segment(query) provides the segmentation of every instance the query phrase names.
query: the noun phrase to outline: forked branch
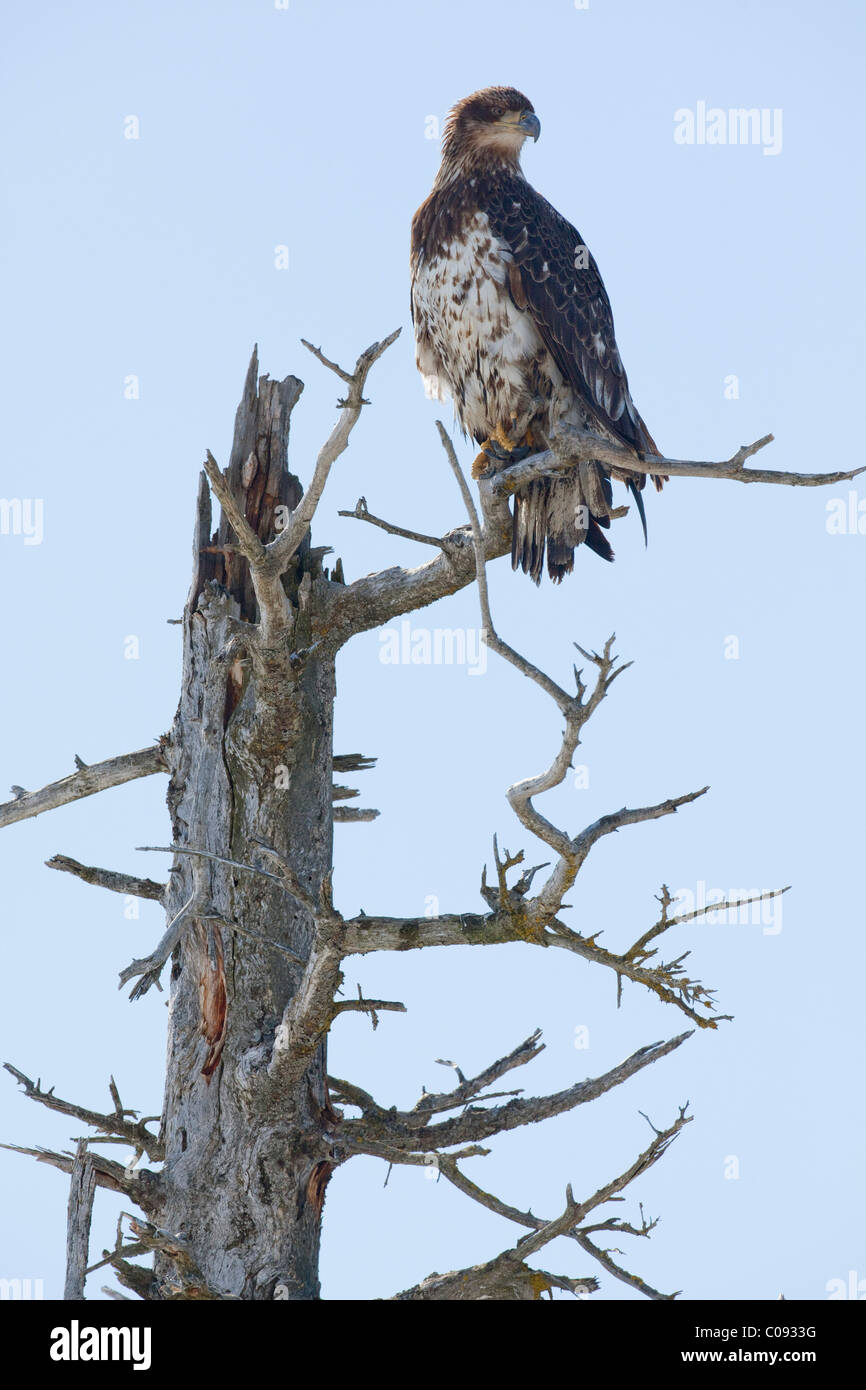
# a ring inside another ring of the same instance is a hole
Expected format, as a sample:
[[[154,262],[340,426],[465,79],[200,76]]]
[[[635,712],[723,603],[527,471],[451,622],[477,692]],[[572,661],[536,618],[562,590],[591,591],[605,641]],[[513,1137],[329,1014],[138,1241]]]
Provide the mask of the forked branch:
[[[386,1109],[368,1098],[363,1100],[346,1092],[344,1083],[335,1080],[335,1093],[363,1110],[360,1118],[344,1120],[340,1130],[340,1140],[348,1153],[366,1153],[378,1156],[390,1155],[393,1162],[404,1161],[401,1156],[414,1155],[414,1161],[424,1161],[424,1156],[459,1145],[478,1144],[498,1134],[567,1112],[608,1092],[681,1046],[692,1033],[686,1032],[664,1042],[654,1043],[638,1050],[623,1062],[602,1075],[579,1082],[559,1092],[539,1097],[518,1097],[498,1106],[468,1105],[463,1090],[459,1087],[452,1106],[445,1106],[443,1097],[438,1098],[434,1111]],[[460,1108],[461,1114],[432,1124],[432,1113],[440,1113],[447,1108]],[[524,1045],[522,1059],[514,1062],[514,1066],[522,1065],[538,1052]],[[479,1103],[487,1099],[482,1093],[474,1097]]]
[[[371,1125],[371,1140],[360,1150],[393,1164],[432,1167],[465,1195],[499,1215],[529,1229],[531,1233],[488,1263],[445,1275],[434,1275],[396,1296],[398,1300],[513,1299],[536,1298],[556,1287],[583,1294],[598,1288],[596,1279],[574,1279],[531,1269],[525,1262],[558,1236],[566,1236],[574,1240],[613,1275],[653,1300],[671,1300],[678,1295],[662,1293],[615,1262],[609,1251],[595,1244],[591,1237],[599,1232],[647,1237],[657,1223],[642,1216],[639,1226],[612,1216],[588,1225],[587,1218],[600,1207],[621,1199],[620,1194],[662,1157],[689,1119],[683,1106],[676,1121],[665,1130],[655,1130],[651,1144],[622,1172],[583,1201],[576,1201],[569,1186],[562,1214],[550,1221],[502,1201],[466,1177],[459,1164],[462,1160],[489,1152],[474,1145],[443,1153],[443,1146],[453,1147],[453,1132],[443,1135],[441,1126],[426,1126],[419,1107],[429,1098],[432,1110],[455,1108],[475,1093],[478,1080],[469,1083],[460,1075],[460,1085],[445,1096],[425,1097],[412,1112],[396,1112],[377,1105],[367,1093],[348,1083],[330,1077],[332,1099],[359,1107]],[[511,1054],[480,1074],[492,1080],[511,1067],[522,1065],[539,1051],[536,1033]],[[684,1036],[669,1043],[642,1050],[651,1062],[684,1041]],[[415,1120],[415,1141],[408,1145],[394,1127],[405,1129]],[[513,1110],[511,1106],[479,1111],[472,1107],[467,1114],[495,1116]],[[349,1129],[360,1122],[348,1121],[340,1128],[339,1143],[345,1143]]]
[[[562,424],[550,450],[540,452],[492,476],[491,489],[497,496],[506,496],[536,480],[569,473],[582,462],[596,460],[608,467],[630,473],[726,479],[746,483],[764,483],[791,486],[821,486],[850,480],[866,470],[866,465],[850,470],[814,474],[745,468],[746,461],[775,440],[771,433],[750,444],[741,446],[729,459],[716,462],[672,459],[646,455],[641,457],[626,448],[603,439],[593,433]]]
[[[162,1201],[160,1175],[148,1169],[137,1168],[133,1170],[94,1151],[92,1155],[92,1166],[96,1184],[109,1190],[123,1194],[146,1211],[158,1210]],[[34,1158],[39,1162],[47,1164],[68,1174],[72,1173],[76,1157],[70,1153],[61,1153],[40,1147],[28,1147],[0,1142],[0,1148]]]
[[[38,1079],[36,1083],[7,1061],[3,1066],[22,1086],[27,1097],[55,1112],[74,1118],[106,1135],[121,1138],[135,1148],[145,1152],[151,1161],[160,1161],[164,1156],[164,1148],[158,1136],[148,1129],[145,1120],[137,1118],[138,1112],[122,1106],[116,1084],[112,1076],[110,1083],[110,1088],[115,1107],[112,1112],[97,1112],[56,1096],[53,1087],[44,1092]]]
[[[668,815],[705,794],[707,787],[642,808],[623,808],[602,817],[573,836],[537,811],[532,798],[561,784],[569,771],[583,728],[629,663],[618,664],[613,652],[614,637],[609,638],[600,654],[575,645],[580,654],[596,667],[597,674],[591,689],[584,683],[582,670],[574,669],[576,691],[573,696],[498,636],[491,613],[486,573],[486,552],[483,529],[469,488],[446,430],[438,421],[439,434],[470,518],[484,642],[551,697],[565,721],[562,739],[549,768],[510,786],[506,797],[522,825],[554,850],[557,857],[551,872],[534,898],[527,896],[528,881],[525,874],[513,890],[506,887],[503,867],[497,862],[500,881],[498,890],[487,889],[486,878],[482,880],[482,893],[494,910],[510,918],[514,934],[537,944],[566,946],[612,968],[642,982],[666,1002],[673,1002],[702,1027],[715,1027],[718,1021],[700,1009],[713,1010],[712,991],[683,976],[679,962],[648,970],[639,954],[627,954],[625,959],[600,950],[592,936],[588,940],[557,921],[567,892],[571,889],[590,851],[600,838],[625,826],[642,823]],[[522,853],[511,862],[522,861]]]
[[[370,369],[400,334],[399,328],[380,342],[373,342],[359,357],[352,373],[347,372],[325,357],[321,350],[304,343],[323,364],[338,375],[349,386],[346,395],[338,403],[340,413],[337,422],[318,454],[312,478],[297,507],[292,511],[288,523],[270,543],[264,545],[242,514],[227,480],[209,450],[203,465],[212,488],[237,536],[238,545],[249,564],[251,577],[260,611],[262,640],[267,644],[286,628],[288,619],[286,599],[281,580],[306,535],[334,463],[347,447],[351,433],[366,402],[363,393]]]

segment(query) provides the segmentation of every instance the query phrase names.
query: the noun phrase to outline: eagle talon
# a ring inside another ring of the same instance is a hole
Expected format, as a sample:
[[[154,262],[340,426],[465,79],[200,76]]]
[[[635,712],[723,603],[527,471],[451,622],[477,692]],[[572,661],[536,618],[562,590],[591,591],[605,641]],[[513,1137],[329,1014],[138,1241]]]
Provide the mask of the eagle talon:
[[[529,457],[537,450],[537,445],[531,440],[531,436],[528,432],[521,443],[510,442],[504,445],[499,437],[492,436],[485,441],[472,466],[472,477],[476,480],[500,469],[511,467]]]
[[[499,423],[487,442],[497,444],[508,453],[512,452],[518,442],[510,432],[506,431],[502,425]]]
[[[486,450],[487,449],[483,446],[473,462],[471,470],[471,475],[473,479],[479,479],[485,476],[492,471],[492,466],[493,460]]]

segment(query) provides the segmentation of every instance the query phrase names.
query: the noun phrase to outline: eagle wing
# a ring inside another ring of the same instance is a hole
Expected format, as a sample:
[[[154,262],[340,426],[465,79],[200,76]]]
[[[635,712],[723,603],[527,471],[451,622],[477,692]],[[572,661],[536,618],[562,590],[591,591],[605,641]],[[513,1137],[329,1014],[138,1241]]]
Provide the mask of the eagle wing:
[[[508,178],[494,185],[485,204],[492,231],[508,245],[514,258],[508,281],[515,304],[531,313],[540,335],[556,366],[604,429],[622,443],[642,453],[659,454],[657,448],[633,402],[615,338],[611,306],[597,266],[576,229],[524,180]]]

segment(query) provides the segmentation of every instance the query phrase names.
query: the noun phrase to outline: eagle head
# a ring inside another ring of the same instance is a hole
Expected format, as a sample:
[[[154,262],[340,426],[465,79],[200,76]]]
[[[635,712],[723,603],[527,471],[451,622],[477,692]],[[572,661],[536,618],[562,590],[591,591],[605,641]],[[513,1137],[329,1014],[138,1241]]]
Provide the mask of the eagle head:
[[[540,123],[531,103],[522,93],[512,87],[490,87],[478,91],[459,101],[450,111],[446,121],[443,139],[443,163],[461,166],[464,171],[471,165],[497,159],[516,164],[523,144],[527,137],[537,140],[540,133]]]

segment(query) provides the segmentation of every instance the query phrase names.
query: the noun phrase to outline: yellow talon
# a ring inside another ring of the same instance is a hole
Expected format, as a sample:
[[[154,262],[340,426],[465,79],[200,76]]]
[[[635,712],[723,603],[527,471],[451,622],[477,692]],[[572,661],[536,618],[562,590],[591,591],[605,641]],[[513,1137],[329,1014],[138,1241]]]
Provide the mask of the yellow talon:
[[[500,424],[483,443],[480,450],[473,463],[471,472],[474,480],[486,475],[494,461],[490,456],[490,446],[497,446],[509,453],[520,447],[535,447],[537,442],[533,437],[531,430],[527,430],[522,439],[517,439]]]
[[[496,429],[489,438],[497,443],[510,453],[516,447],[516,443],[505,430],[502,425],[497,425]]]
[[[472,478],[476,480],[486,475],[490,468],[491,462],[490,458],[483,445],[481,450],[476,457],[472,465],[471,472]]]

